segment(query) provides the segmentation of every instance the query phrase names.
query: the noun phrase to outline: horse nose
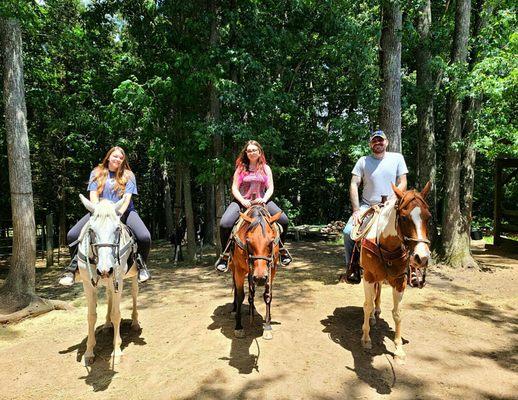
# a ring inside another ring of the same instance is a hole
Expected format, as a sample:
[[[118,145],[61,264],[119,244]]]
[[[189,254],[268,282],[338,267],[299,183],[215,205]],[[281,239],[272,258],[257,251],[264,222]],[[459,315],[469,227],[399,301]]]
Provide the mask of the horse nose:
[[[268,278],[266,275],[262,277],[254,277],[254,280],[258,286],[264,286],[266,283]]]
[[[110,267],[108,270],[100,267],[98,268],[97,269],[97,274],[102,277],[105,278],[106,278],[112,275],[113,271],[113,267]]]
[[[420,267],[425,267],[428,265],[429,257],[424,255],[420,255],[416,253],[413,257],[414,264]]]

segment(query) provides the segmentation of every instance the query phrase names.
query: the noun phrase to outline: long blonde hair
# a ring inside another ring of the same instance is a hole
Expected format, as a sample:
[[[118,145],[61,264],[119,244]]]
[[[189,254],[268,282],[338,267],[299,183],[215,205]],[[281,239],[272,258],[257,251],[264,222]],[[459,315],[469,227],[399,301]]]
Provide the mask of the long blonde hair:
[[[103,192],[106,181],[109,175],[109,158],[114,151],[118,151],[123,155],[123,159],[117,170],[115,172],[115,183],[114,190],[122,197],[125,191],[127,182],[133,177],[133,174],[130,167],[124,150],[118,146],[113,146],[106,154],[102,161],[94,170],[94,176],[93,182],[97,182],[97,194],[100,196]]]

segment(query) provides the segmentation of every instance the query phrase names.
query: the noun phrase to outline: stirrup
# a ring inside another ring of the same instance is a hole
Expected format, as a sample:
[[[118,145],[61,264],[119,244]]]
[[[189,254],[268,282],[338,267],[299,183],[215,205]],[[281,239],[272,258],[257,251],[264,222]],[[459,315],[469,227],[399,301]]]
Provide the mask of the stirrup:
[[[280,261],[281,265],[286,266],[288,266],[293,260],[293,259],[290,253],[286,247],[284,247],[284,245],[281,241],[281,246],[279,250]]]
[[[137,271],[138,275],[137,278],[139,283],[143,283],[147,281],[151,278],[151,276],[147,268],[147,266],[142,257],[140,254],[136,254],[135,260],[137,267]]]
[[[228,271],[228,267],[229,253],[222,253],[214,265],[217,271],[223,273]]]

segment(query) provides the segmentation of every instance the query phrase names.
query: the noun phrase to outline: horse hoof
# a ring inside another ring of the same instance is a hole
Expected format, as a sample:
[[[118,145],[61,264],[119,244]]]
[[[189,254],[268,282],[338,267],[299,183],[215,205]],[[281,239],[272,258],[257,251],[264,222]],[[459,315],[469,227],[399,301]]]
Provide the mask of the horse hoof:
[[[263,331],[263,333],[262,338],[266,340],[270,340],[273,339],[273,335],[271,330],[267,330]]]
[[[239,330],[235,330],[234,333],[235,337],[238,338],[243,338],[245,337],[245,333],[243,329]]]
[[[91,366],[94,362],[95,358],[95,356],[91,355],[93,356],[84,356],[83,359],[83,365],[87,367],[87,366]]]
[[[140,324],[137,321],[136,323],[132,323],[131,326],[131,330],[135,332],[137,332],[141,330]]]
[[[406,356],[404,353],[402,354],[395,354],[394,358],[396,363],[399,365],[403,365],[405,364]]]
[[[372,343],[369,339],[369,341],[363,341],[362,339],[362,346],[363,348],[368,350],[372,349]]]
[[[375,317],[371,316],[369,319],[369,323],[371,327],[376,325],[377,319]]]

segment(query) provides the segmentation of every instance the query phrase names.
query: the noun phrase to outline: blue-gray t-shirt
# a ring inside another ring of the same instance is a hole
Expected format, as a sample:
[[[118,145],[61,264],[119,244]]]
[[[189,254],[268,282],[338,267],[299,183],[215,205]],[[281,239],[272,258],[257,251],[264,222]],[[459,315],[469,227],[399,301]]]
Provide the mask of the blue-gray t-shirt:
[[[358,160],[352,171],[352,174],[361,177],[363,185],[361,204],[373,205],[381,202],[381,196],[385,195],[389,197],[394,194],[390,183],[396,184],[397,177],[409,173],[404,158],[401,153],[390,152],[386,152],[384,158],[380,160],[371,155],[362,157]]]
[[[121,200],[122,196],[114,189],[116,181],[115,178],[115,172],[109,171],[109,175],[104,186],[103,191],[100,196],[100,198],[108,200],[115,203],[120,200]],[[137,195],[138,194],[136,181],[135,176],[131,173],[131,177],[126,184],[125,191],[124,193],[129,193],[133,195]],[[94,170],[90,173],[89,183],[87,189],[89,192],[98,190],[98,185],[97,181],[94,181],[96,175]],[[134,210],[133,200],[131,200],[127,210],[130,211]]]

